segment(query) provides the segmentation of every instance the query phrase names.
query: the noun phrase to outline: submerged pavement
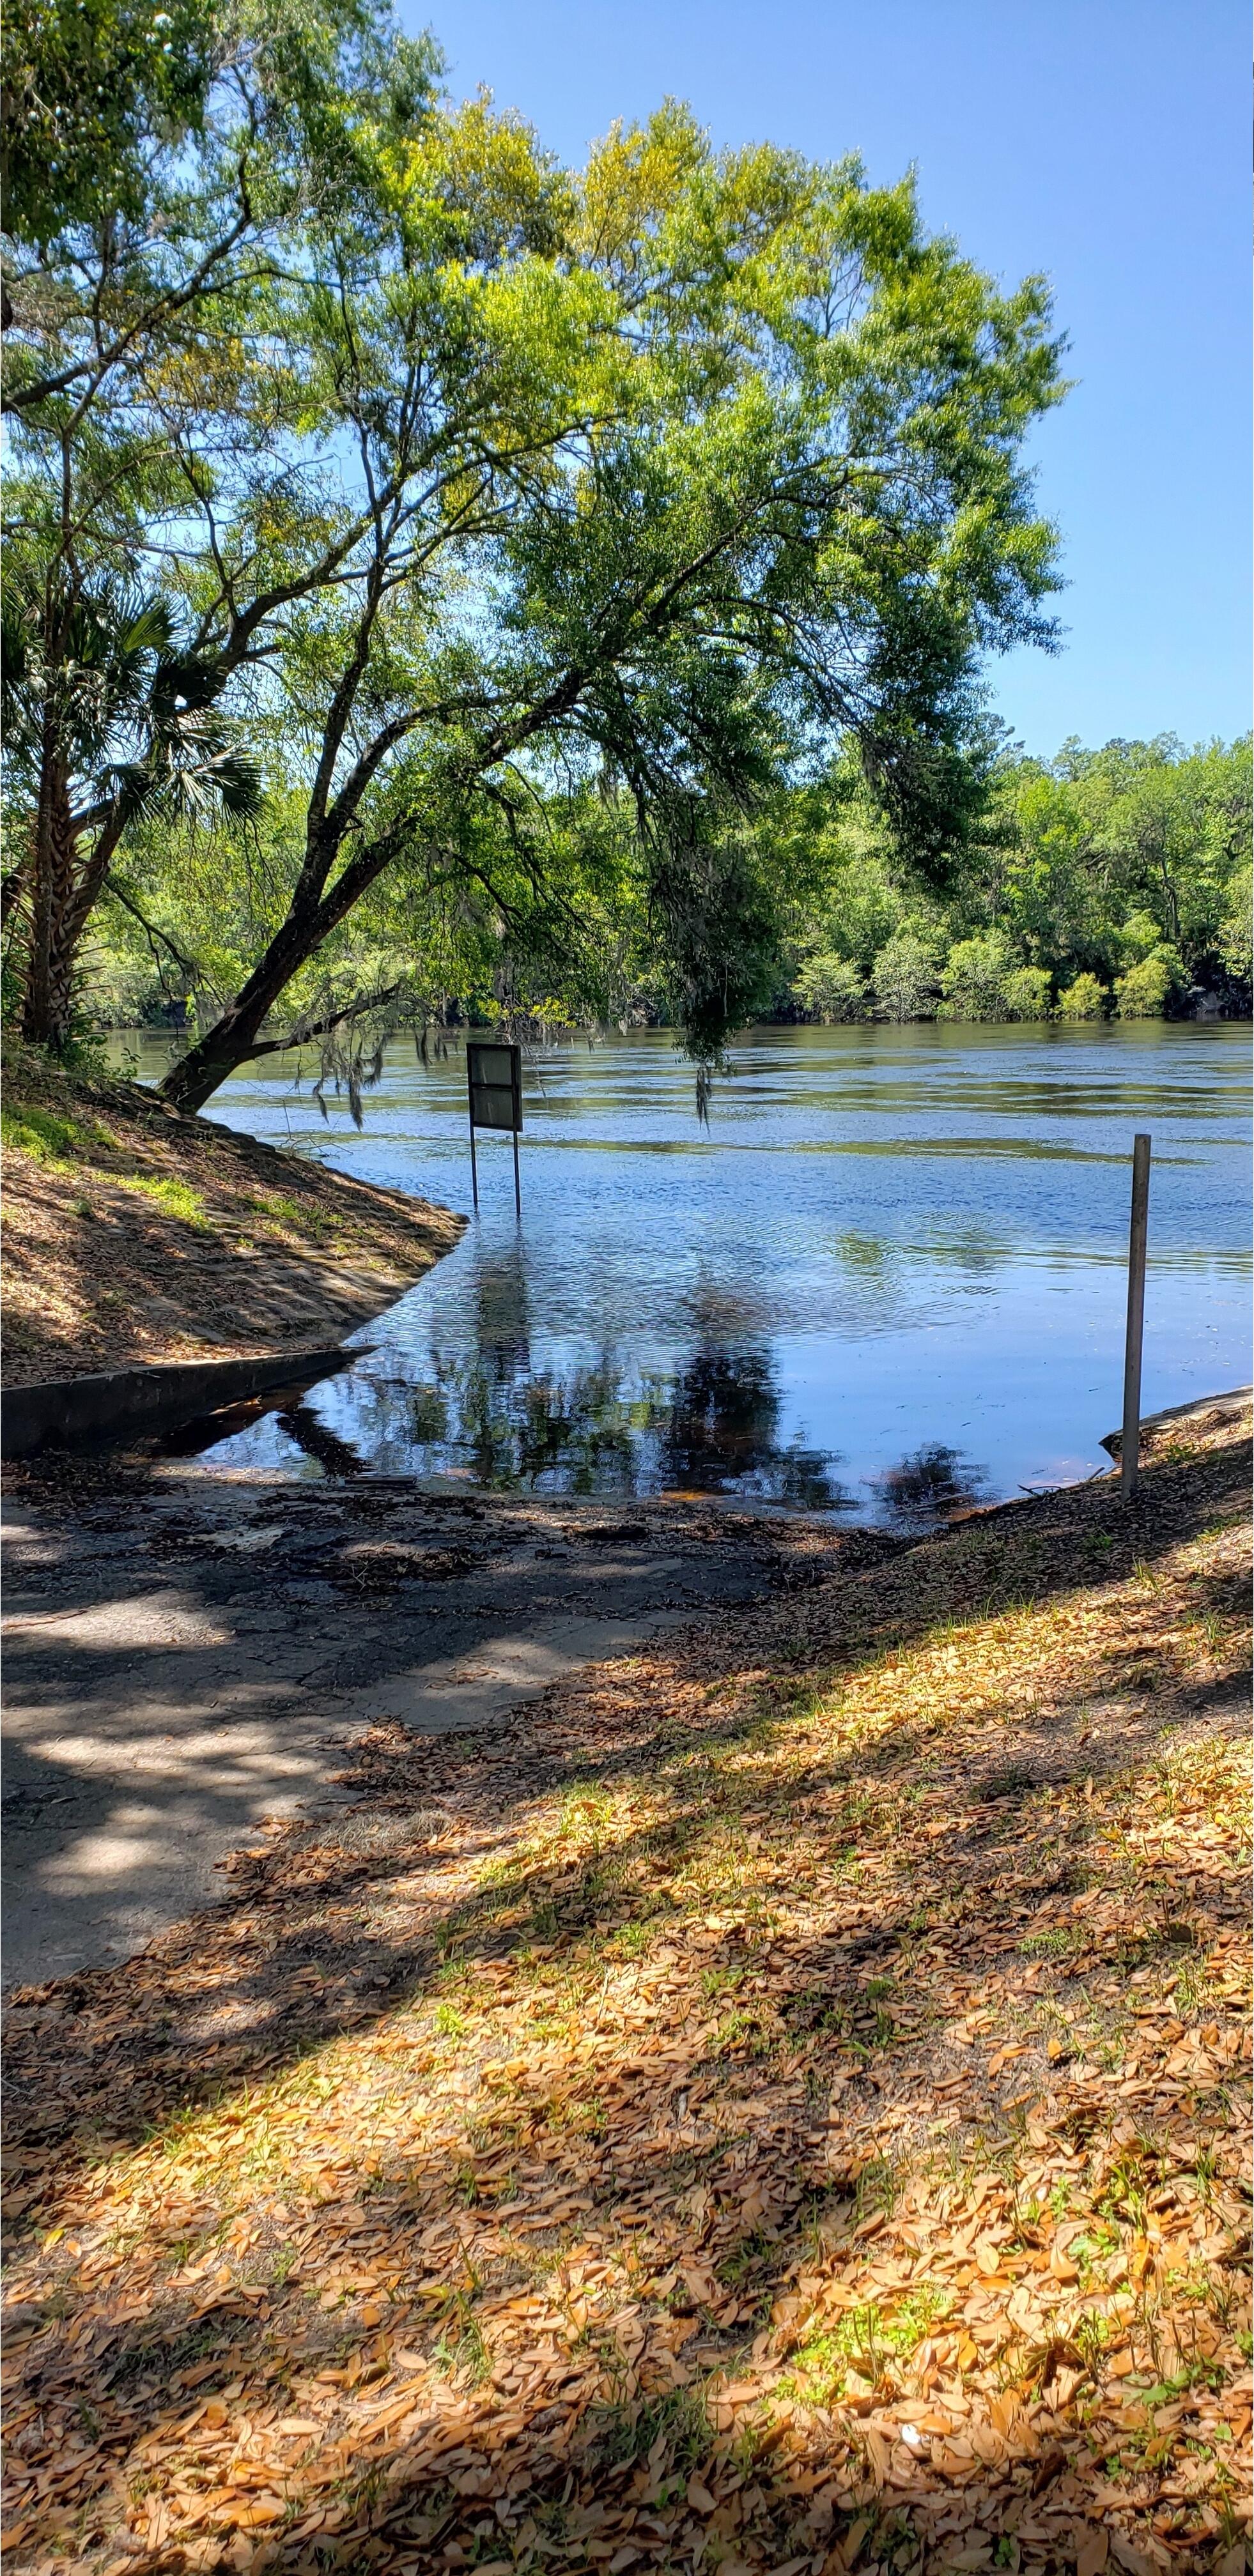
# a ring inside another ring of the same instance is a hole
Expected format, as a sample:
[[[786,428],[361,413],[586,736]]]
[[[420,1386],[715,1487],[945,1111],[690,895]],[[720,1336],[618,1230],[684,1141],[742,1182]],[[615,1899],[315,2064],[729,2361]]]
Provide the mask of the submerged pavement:
[[[347,1745],[380,1720],[431,1733],[489,1727],[579,1665],[632,1653],[651,1637],[713,1608],[814,1579],[840,1538],[815,1522],[727,1511],[702,1498],[622,1507],[512,1500],[365,1475],[340,1483],[230,1475],[164,1464],[110,1486],[98,1462],[94,1472],[23,1479],[5,1507],[5,1731],[2,1974],[6,1985],[34,1983],[122,1960],[162,1927],[224,1896],[219,1864],[265,1820],[327,1809]]]

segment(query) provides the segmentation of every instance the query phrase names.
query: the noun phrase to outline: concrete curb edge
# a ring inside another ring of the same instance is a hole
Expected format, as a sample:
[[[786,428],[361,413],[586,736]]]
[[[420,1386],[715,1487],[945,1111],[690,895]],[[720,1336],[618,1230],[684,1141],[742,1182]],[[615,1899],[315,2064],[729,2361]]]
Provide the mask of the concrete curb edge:
[[[65,1446],[145,1429],[173,1417],[186,1419],[255,1393],[312,1380],[349,1365],[362,1353],[339,1346],[257,1354],[247,1358],[143,1366],[5,1389],[0,1397],[0,1457],[21,1457],[49,1443]]]

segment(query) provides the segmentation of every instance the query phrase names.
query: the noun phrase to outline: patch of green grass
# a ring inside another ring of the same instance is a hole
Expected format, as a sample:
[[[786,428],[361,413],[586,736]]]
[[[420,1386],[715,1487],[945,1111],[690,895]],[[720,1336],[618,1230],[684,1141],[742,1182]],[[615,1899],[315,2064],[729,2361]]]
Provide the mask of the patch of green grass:
[[[773,2045],[773,2037],[761,2014],[752,2008],[744,2011],[734,2008],[722,2017],[711,2039],[711,2053],[716,2057],[724,2057],[744,2051],[750,2058],[761,2058],[769,2053]]]
[[[608,1792],[598,1784],[594,1783],[566,1793],[556,1830],[557,1839],[573,1839],[588,1848],[592,1857],[600,1853],[603,1834],[612,1819],[613,1802]]]
[[[491,2369],[491,2358],[478,2320],[465,2293],[451,2290],[447,2295],[442,2321],[433,2356],[440,2368],[450,2376],[456,2375],[472,2387],[481,2385]]]
[[[889,2348],[899,2355],[908,2356],[924,2340],[938,2321],[946,2316],[952,2303],[951,2294],[941,2286],[926,2282],[916,2285],[896,2306],[884,2330]]]
[[[782,2006],[782,2016],[789,2031],[794,2034],[816,2035],[833,2034],[848,2040],[852,2026],[849,2008],[823,1989],[809,1989],[788,1997]]]
[[[477,2206],[480,2198],[479,2182],[474,2164],[466,2158],[454,2166],[450,2186],[453,2196],[466,2208]],[[496,2142],[484,2139],[484,2145]]]
[[[648,2461],[657,2485],[667,2473],[686,2474],[707,2456],[714,2436],[702,2391],[686,2386],[650,2398],[595,2408],[592,2419],[592,2455],[596,2464],[607,2469]]]
[[[859,2217],[864,2217],[877,2210],[882,2210],[886,2217],[891,2217],[896,2206],[900,2189],[897,2168],[889,2158],[879,2156],[871,2159],[858,2177],[855,2199]]]
[[[114,1185],[148,1200],[162,1212],[186,1223],[199,1233],[213,1233],[214,1225],[207,1213],[202,1196],[187,1183],[172,1178],[160,1179],[144,1175],[111,1175]]]
[[[458,2040],[466,2034],[467,2023],[461,2012],[450,2002],[441,2002],[436,2007],[434,2015],[434,2027],[438,2035],[447,2039]]]
[[[787,2371],[780,2380],[778,2394],[812,2405],[828,2406],[844,2392],[847,2355],[835,2329],[828,2329],[810,2337],[795,2349]]]
[[[1028,1935],[1018,1943],[1019,1954],[1029,1957],[1049,1958],[1066,1955],[1075,1945],[1075,1936],[1067,1929],[1059,1927]]]
[[[20,1109],[0,1109],[0,1137],[5,1145],[25,1153],[34,1161],[48,1168],[63,1169],[80,1159],[91,1143],[112,1143],[104,1129],[87,1129],[77,1122],[33,1106]]]
[[[725,1968],[713,1968],[702,1970],[700,1978],[701,1994],[711,1999],[723,1992],[734,1989],[742,1983],[747,1973],[747,1968],[742,1965]]]
[[[282,1228],[294,1231],[304,1237],[322,1238],[336,1230],[338,1221],[332,1214],[313,1203],[303,1205],[294,1199],[275,1193],[262,1193],[250,1197],[247,1204],[252,1211]]]
[[[774,2257],[771,2241],[761,2229],[752,2229],[740,2238],[718,2266],[718,2278],[730,2289],[742,2292],[752,2280],[761,2276],[764,2266]]]
[[[888,2312],[875,2300],[847,2310],[832,2326],[820,2330],[795,2349],[781,2391],[811,2404],[830,2405],[844,2392],[848,2370],[877,2386],[890,2359],[907,2359],[951,2306],[951,2294],[935,2284],[921,2283]]]

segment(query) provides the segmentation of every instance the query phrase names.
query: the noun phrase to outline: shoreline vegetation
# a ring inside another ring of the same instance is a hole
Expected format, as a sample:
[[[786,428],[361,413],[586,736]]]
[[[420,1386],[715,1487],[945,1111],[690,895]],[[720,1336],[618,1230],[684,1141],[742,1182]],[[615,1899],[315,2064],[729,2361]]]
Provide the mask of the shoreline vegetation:
[[[8,2457],[14,2566],[424,2576],[429,2569],[593,2575],[1009,2568],[1027,2576],[1240,2576],[1248,2515],[1251,2379],[1245,2256],[1249,2086],[1246,1726],[1248,1405],[1220,1404],[1146,1434],[1142,1487],[1129,1508],[1112,1477],[996,1508],[917,1540],[813,1530],[813,1578],[573,1677],[499,1730],[423,1739],[382,1721],[349,1751],[334,1813],[258,1832],[228,1867],[223,1903],[159,1935],[122,1965],[16,1991],[8,2012]]]
[[[742,996],[747,1018],[760,1023],[946,1020],[960,1024],[1248,1018],[1251,1008],[1250,741],[1186,748],[1171,737],[1089,751],[1071,742],[1050,762],[1002,750],[987,775],[982,817],[931,887],[910,864],[846,755],[818,783],[774,798],[723,853],[742,878]],[[682,999],[656,967],[639,879],[628,851],[578,887],[595,953],[577,955],[517,920],[492,940],[429,920],[430,963],[387,939],[382,916],[368,950],[345,946],[333,990],[352,1034],[312,1048],[331,1074],[358,1081],[379,1038],[411,1026],[424,1045],[461,1026],[501,1025],[512,1035],[545,1037],[592,1026],[686,1025]],[[132,901],[105,896],[81,1007],[87,1026],[178,1028],[193,1042],[212,1022],[231,972],[241,972],[248,939],[246,893],[224,835],[140,835],[134,844]],[[285,841],[278,806],[270,814],[276,865]],[[226,975],[195,963],[213,953],[230,961]],[[306,1028],[326,1004],[310,986]],[[283,1036],[279,1017],[266,1024],[265,1045]],[[383,987],[391,994],[386,1008],[363,1007]]]
[[[181,1117],[150,1091],[118,1079],[70,1077],[30,1050],[8,1047],[0,1118],[4,1187],[4,1386],[9,1387],[145,1363],[277,1353],[328,1346],[383,1311],[459,1239],[465,1219],[421,1199],[367,1184],[204,1119]]]

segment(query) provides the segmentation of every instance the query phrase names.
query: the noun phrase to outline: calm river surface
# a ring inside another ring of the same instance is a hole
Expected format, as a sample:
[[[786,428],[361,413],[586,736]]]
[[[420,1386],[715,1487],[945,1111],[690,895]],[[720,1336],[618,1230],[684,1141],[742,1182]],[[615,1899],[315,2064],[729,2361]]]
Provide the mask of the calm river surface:
[[[1149,1024],[1084,1028],[762,1028],[735,1049],[735,1077],[717,1083],[709,1131],[694,1116],[693,1073],[659,1032],[548,1051],[525,1070],[521,1225],[515,1222],[509,1140],[479,1142],[481,1212],[457,1250],[358,1339],[370,1352],[295,1408],[265,1415],[206,1453],[209,1461],[313,1475],[361,1466],[537,1492],[615,1496],[702,1489],[915,1527],[966,1502],[1079,1478],[1107,1465],[1098,1441],[1120,1418],[1130,1152],[1135,1129],[1153,1134],[1144,1395],[1146,1412],[1249,1379],[1249,1032],[1241,1026]],[[392,1045],[359,1134],[332,1095],[328,1125],[290,1067],[232,1079],[208,1105],[209,1115],[372,1180],[470,1209],[464,1053],[423,1069],[409,1040]],[[167,1042],[133,1039],[142,1079],[159,1078]]]

